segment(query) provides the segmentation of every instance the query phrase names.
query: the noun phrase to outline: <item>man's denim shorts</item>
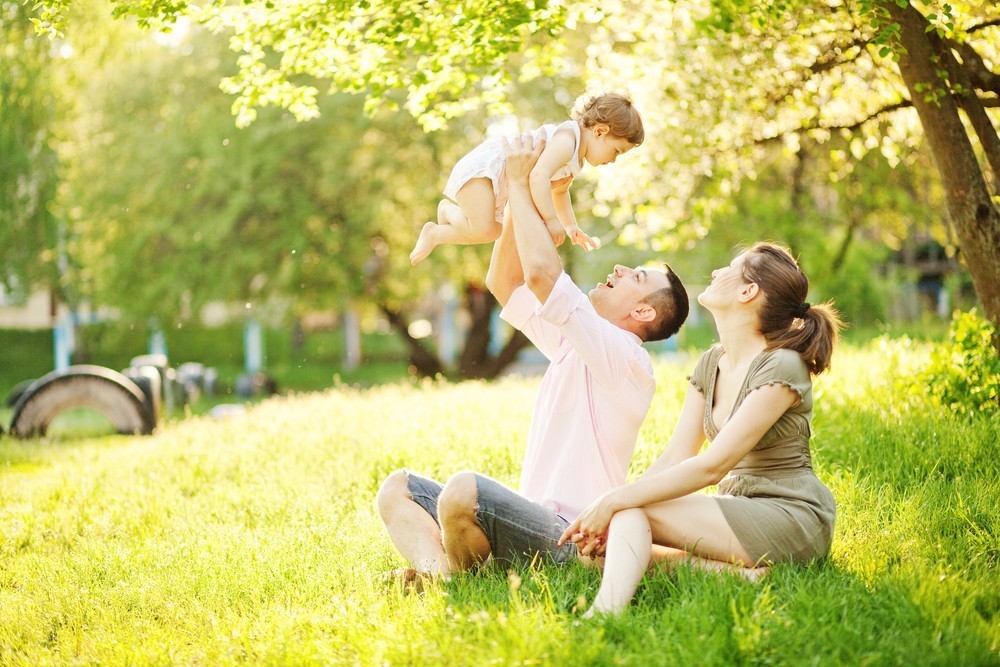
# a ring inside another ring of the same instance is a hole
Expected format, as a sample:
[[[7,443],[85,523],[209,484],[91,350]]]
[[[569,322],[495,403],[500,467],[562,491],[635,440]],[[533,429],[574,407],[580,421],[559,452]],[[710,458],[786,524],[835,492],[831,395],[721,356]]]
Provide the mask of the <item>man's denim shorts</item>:
[[[577,559],[577,546],[570,541],[560,547],[556,544],[569,522],[550,510],[529,500],[491,478],[476,473],[477,489],[476,520],[490,542],[492,559],[502,564],[529,563],[537,559],[563,564]],[[425,510],[440,525],[437,514],[437,500],[444,487],[441,483],[406,471],[409,492],[413,500]]]

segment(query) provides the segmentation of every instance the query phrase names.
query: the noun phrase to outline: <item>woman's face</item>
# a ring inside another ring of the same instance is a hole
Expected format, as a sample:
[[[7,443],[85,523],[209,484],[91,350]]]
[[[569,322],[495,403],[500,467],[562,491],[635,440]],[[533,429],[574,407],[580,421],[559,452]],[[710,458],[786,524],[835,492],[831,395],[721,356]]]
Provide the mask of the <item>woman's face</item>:
[[[698,297],[698,302],[710,310],[728,305],[735,302],[740,289],[745,283],[742,275],[745,258],[745,253],[738,256],[727,266],[712,271],[712,279],[709,285]]]

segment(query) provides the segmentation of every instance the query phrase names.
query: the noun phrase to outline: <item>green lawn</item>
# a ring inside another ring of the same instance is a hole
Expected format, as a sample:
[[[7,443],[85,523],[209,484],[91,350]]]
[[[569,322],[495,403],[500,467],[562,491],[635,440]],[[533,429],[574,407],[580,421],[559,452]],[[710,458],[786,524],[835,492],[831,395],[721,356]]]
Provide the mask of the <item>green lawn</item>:
[[[201,416],[169,421],[152,437],[107,436],[82,440],[0,441],[0,665],[89,664],[195,664],[498,665],[531,664],[721,665],[740,664],[1000,665],[1000,453],[997,414],[962,421],[915,394],[902,399],[892,383],[927,355],[920,345],[887,349],[876,343],[839,352],[832,375],[817,381],[814,462],[838,500],[839,513],[832,559],[809,568],[778,566],[761,585],[689,571],[648,576],[632,607],[619,618],[582,622],[578,612],[597,590],[598,574],[578,567],[546,567],[459,577],[419,596],[383,586],[380,574],[401,564],[374,511],[374,493],[385,474],[402,465],[439,478],[469,467],[515,484],[538,378],[453,384],[425,382],[356,389],[346,387],[264,401],[243,414],[217,421]],[[670,433],[693,359],[659,365],[660,389],[641,435],[633,474],[657,456]]]

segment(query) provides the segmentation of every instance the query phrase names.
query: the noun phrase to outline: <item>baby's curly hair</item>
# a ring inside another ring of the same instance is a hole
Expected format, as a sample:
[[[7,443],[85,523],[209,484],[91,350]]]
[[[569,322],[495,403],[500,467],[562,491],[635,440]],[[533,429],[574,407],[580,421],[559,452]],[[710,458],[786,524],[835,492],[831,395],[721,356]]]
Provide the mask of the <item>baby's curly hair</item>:
[[[638,146],[644,141],[644,131],[641,116],[630,98],[626,95],[614,92],[607,92],[597,95],[581,96],[577,101],[572,112],[572,118],[581,122],[586,129],[598,124],[607,124],[611,135],[624,138],[632,144]]]

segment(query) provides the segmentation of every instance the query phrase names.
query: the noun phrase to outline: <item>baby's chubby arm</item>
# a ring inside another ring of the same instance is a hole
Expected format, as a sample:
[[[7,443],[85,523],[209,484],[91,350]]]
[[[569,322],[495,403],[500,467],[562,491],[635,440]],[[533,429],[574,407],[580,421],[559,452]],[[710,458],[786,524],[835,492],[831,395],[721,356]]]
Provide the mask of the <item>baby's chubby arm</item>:
[[[552,198],[558,218],[571,242],[582,247],[588,252],[600,247],[599,239],[589,236],[579,227],[573,210],[569,187],[572,181],[572,177],[567,177],[551,183]]]
[[[551,140],[547,142],[545,148],[530,174],[529,181],[532,198],[539,213],[549,230],[560,227],[559,219],[553,198],[553,191],[550,181],[552,176],[573,157],[575,150],[575,137],[569,129],[561,129],[556,131]]]

